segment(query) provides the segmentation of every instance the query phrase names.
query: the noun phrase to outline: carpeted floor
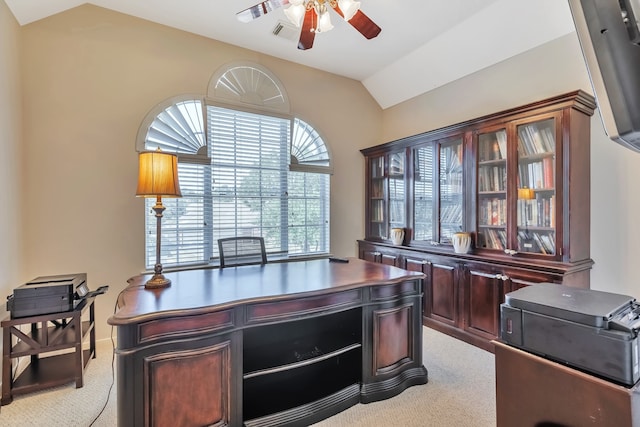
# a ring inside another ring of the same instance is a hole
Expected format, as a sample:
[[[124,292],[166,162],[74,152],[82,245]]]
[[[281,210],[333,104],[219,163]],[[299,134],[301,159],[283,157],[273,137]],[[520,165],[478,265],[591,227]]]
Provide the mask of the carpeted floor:
[[[429,372],[429,382],[424,385],[411,387],[396,397],[384,401],[357,405],[314,426],[319,427],[397,426],[410,427],[486,427],[495,426],[495,379],[493,354],[427,328],[423,328],[424,365]],[[91,360],[85,374],[85,386],[76,390],[74,384],[16,397],[13,402],[0,408],[0,426],[7,427],[89,427],[116,427],[116,387],[112,383],[112,345],[110,340],[97,342],[97,358]]]

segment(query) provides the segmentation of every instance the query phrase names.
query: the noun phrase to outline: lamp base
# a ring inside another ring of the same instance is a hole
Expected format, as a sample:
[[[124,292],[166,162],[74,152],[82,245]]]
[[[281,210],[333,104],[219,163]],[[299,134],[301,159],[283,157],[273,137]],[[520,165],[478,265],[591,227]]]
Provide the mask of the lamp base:
[[[152,289],[166,287],[170,286],[172,280],[165,278],[164,274],[159,273],[155,273],[152,278],[148,280],[145,284],[145,288],[148,289]]]

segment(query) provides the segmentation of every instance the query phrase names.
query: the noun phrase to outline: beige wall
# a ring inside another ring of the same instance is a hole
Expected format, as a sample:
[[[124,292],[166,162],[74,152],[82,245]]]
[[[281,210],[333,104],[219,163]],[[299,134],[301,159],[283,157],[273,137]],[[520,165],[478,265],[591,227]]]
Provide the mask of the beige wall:
[[[384,111],[383,116],[383,139],[392,140],[452,124],[578,89],[593,93],[576,34],[572,33],[561,38]],[[611,141],[604,132],[598,111],[592,116],[591,169],[591,206],[583,207],[591,210],[591,255],[595,262],[591,275],[591,285],[593,289],[625,294],[640,298],[640,291],[635,264],[640,253],[640,222],[637,217],[640,207],[640,191],[635,187],[640,180],[640,154],[628,150]]]
[[[355,241],[363,235],[363,161],[358,149],[377,143],[381,129],[381,110],[359,82],[333,75],[93,6],[86,5],[22,27],[24,50],[22,67],[24,80],[26,180],[23,187],[25,194],[25,243],[27,250],[26,272],[29,278],[45,274],[87,272],[91,289],[107,283],[110,287],[109,294],[98,299],[98,336],[104,338],[111,332],[105,321],[112,314],[117,294],[126,284],[126,279],[144,270],[144,202],[134,196],[137,174],[136,133],[141,122],[149,110],[164,99],[184,93],[206,93],[210,77],[222,65],[235,61],[253,61],[264,65],[281,80],[288,94],[293,112],[319,130],[331,150],[333,166],[331,212],[331,250],[340,256],[355,255]]]
[[[0,1],[0,196],[0,317],[5,318],[5,296],[10,295],[16,284],[24,280],[23,262],[22,207],[22,190],[23,180],[21,151],[23,146],[21,127],[22,120],[21,85],[19,65],[20,28],[4,1]]]

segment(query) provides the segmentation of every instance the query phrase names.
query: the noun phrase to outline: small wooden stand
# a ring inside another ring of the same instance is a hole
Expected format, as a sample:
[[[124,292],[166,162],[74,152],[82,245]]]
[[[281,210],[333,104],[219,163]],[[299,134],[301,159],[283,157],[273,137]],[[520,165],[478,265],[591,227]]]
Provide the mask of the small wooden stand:
[[[14,396],[61,385],[75,380],[76,388],[83,387],[83,373],[90,359],[96,357],[95,346],[95,324],[94,297],[81,301],[72,311],[11,319],[7,318],[0,323],[3,331],[2,384],[1,406],[11,403]],[[15,358],[30,356],[30,364],[14,378],[13,363]],[[23,325],[30,325],[30,332],[24,332],[19,328]],[[82,346],[88,338],[87,349]],[[47,356],[43,355],[56,352]]]

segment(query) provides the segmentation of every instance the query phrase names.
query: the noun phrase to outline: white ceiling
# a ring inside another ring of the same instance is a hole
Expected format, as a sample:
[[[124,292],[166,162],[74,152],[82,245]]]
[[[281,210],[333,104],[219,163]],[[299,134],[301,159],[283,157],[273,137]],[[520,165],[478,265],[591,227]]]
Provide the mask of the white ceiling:
[[[383,29],[378,37],[368,40],[332,11],[333,30],[316,36],[313,48],[304,52],[297,49],[297,33],[293,40],[271,34],[278,22],[288,23],[281,7],[249,23],[241,23],[234,14],[260,2],[256,0],[96,0],[87,2],[79,0],[4,0],[20,24],[25,25],[77,6],[88,3],[183,30],[361,81],[383,109],[389,107],[574,31],[574,27],[567,0],[361,0],[361,10]]]

